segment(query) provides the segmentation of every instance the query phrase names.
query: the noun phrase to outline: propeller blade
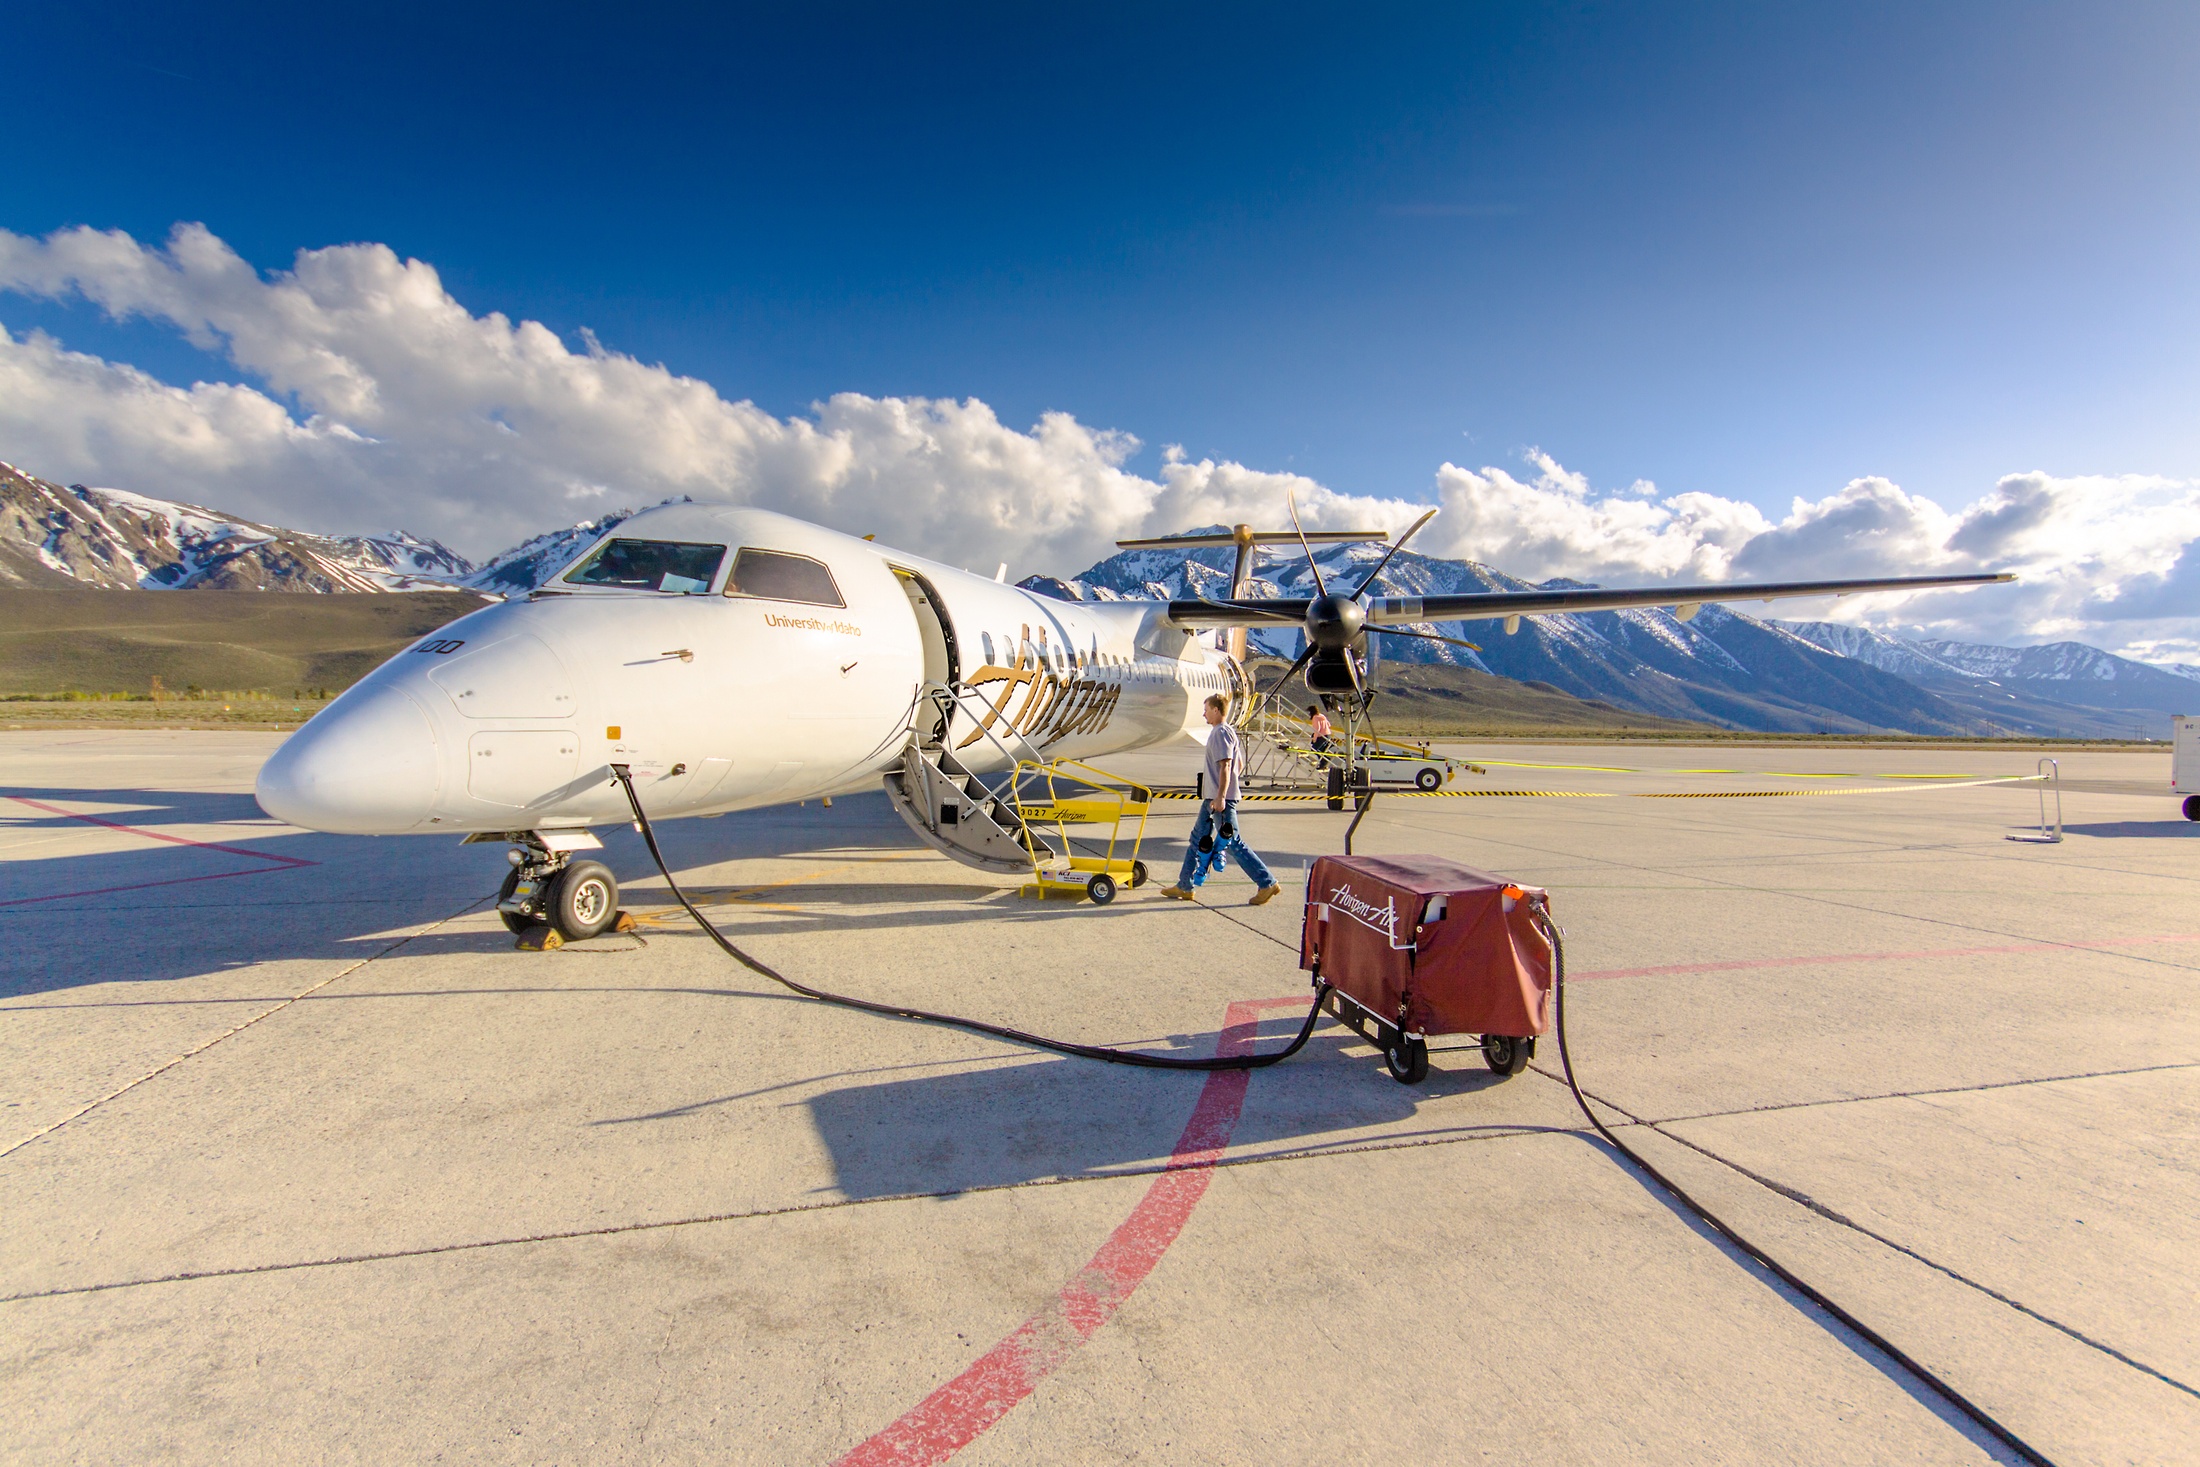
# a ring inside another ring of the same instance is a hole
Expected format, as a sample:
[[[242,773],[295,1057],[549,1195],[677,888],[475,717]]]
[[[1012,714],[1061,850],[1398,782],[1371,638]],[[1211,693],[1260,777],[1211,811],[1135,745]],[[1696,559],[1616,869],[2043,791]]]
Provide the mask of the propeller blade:
[[[1441,642],[1479,652],[1484,650],[1480,645],[1461,639],[1430,633],[1417,632],[1385,627],[1369,626],[1366,631],[1385,636],[1401,636]]]
[[[1269,690],[1260,698],[1262,703],[1280,696],[1293,677],[1298,675],[1317,650],[1310,641],[1308,646]]]
[[[1315,561],[1295,507],[1295,491],[1287,491],[1287,506],[1315,583],[1318,597],[1328,595],[1318,565]]]
[[[1440,511],[1432,507],[1392,543],[1382,558],[1351,595],[1355,601],[1365,595],[1399,549]]]

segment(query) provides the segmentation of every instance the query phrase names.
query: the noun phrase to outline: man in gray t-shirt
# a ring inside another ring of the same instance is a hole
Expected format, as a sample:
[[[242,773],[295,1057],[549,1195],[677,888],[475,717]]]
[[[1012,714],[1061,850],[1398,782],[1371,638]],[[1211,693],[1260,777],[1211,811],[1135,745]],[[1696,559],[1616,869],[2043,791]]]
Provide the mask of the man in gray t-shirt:
[[[1163,896],[1184,900],[1192,899],[1192,878],[1202,856],[1219,844],[1235,851],[1240,867],[1254,881],[1257,891],[1248,904],[1261,905],[1281,893],[1268,868],[1243,840],[1236,821],[1244,756],[1238,732],[1225,722],[1226,701],[1220,694],[1207,697],[1203,712],[1210,729],[1204,752],[1204,798],[1195,821],[1175,886],[1164,889]]]

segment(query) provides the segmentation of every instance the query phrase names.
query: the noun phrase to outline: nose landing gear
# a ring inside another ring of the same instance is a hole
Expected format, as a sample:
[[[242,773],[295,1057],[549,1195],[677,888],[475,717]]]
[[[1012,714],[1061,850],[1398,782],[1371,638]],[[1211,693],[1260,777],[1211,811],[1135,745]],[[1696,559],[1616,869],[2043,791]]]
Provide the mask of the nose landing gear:
[[[612,872],[599,861],[574,859],[572,850],[551,849],[530,833],[514,835],[508,858],[513,864],[498,893],[497,913],[508,930],[524,938],[545,927],[563,941],[579,941],[613,928],[620,920],[618,884]]]

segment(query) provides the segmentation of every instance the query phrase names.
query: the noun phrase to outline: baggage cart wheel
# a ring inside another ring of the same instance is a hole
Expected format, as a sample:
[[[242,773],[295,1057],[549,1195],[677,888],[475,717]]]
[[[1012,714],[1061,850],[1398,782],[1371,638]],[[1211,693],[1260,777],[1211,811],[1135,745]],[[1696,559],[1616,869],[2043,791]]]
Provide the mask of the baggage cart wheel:
[[[1534,1039],[1495,1035],[1485,1035],[1481,1041],[1486,1063],[1491,1070],[1505,1077],[1515,1076],[1525,1069],[1533,1053]]]
[[[1422,767],[1415,776],[1415,783],[1418,789],[1425,792],[1432,792],[1440,789],[1443,782],[1442,772],[1433,767]]]
[[[2187,821],[2200,821],[2200,795],[2192,795],[2185,798],[2182,805],[2182,811]]]
[[[1117,892],[1117,885],[1112,877],[1104,873],[1093,875],[1087,884],[1087,894],[1096,905],[1105,905],[1112,902]]]
[[[1384,1052],[1385,1063],[1392,1077],[1403,1084],[1419,1084],[1426,1078],[1429,1067],[1426,1041],[1420,1037],[1401,1034],[1391,1047]]]
[[[618,891],[615,879],[607,867],[598,862],[580,861],[571,864],[557,877],[550,890],[548,904],[552,924],[567,941],[575,941],[593,937],[610,927],[617,917]]]
[[[1133,861],[1129,884],[1133,889],[1144,886],[1149,879],[1149,870],[1143,861]]]

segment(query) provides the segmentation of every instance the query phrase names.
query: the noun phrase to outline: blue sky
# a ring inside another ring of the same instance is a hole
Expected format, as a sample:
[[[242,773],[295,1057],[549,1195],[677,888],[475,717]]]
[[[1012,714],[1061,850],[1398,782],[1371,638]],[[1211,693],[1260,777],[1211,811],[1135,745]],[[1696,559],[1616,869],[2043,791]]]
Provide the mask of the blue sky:
[[[1370,493],[1420,495],[1439,461],[1485,462],[1537,444],[1600,483],[1646,479],[1779,505],[1869,472],[1955,499],[2015,470],[2199,474],[2200,10],[2190,6],[1585,6],[949,8],[489,7],[108,6],[18,5],[0,121],[6,225],[24,233],[84,222],[148,237],[199,219],[264,268],[304,247],[371,239],[434,263],[460,300],[604,340],[785,414],[836,391],[983,398],[1013,423],[1057,407],[1085,421]],[[53,329],[94,345],[81,319]]]
[[[190,7],[17,3],[1,23],[11,83],[0,95],[0,226],[28,238],[83,224],[157,245],[179,221],[198,221],[261,272],[286,270],[298,250],[369,241],[429,264],[467,312],[542,321],[578,352],[584,335],[786,420],[834,394],[982,401],[1018,431],[1053,410],[1142,441],[1126,468],[1154,477],[1166,446],[1379,499],[1432,500],[1439,464],[1510,466],[1538,447],[1603,493],[1638,481],[1753,504],[1774,518],[1869,475],[1955,508],[2018,472],[2199,480],[2200,8],[2184,5],[1174,7]],[[0,324],[182,384],[207,375],[270,385],[270,376],[142,315],[111,320],[80,294],[0,294]]]

